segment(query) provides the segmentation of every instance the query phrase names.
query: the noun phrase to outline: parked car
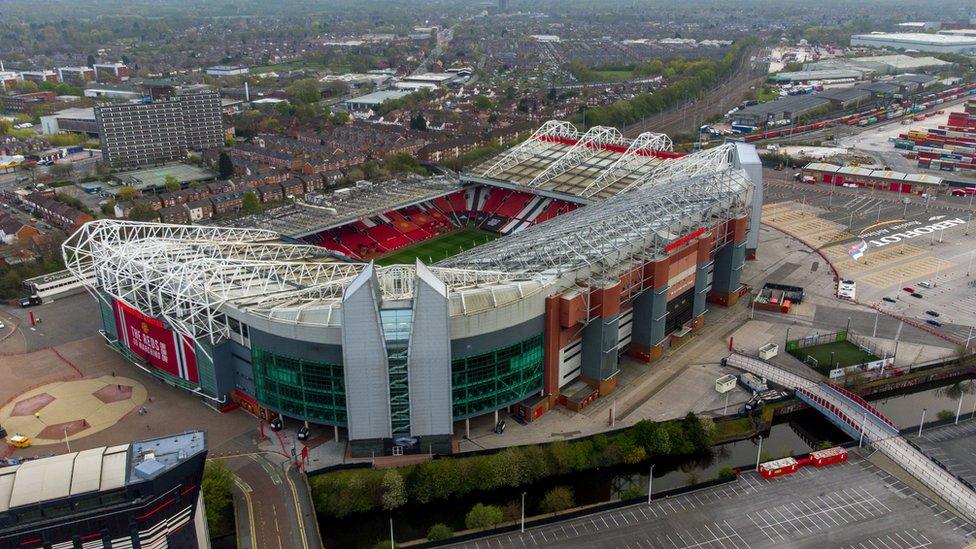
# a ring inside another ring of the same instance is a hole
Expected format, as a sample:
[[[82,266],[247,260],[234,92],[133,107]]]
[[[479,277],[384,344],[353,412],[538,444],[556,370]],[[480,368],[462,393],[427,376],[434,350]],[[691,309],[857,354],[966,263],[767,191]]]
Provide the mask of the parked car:
[[[882,300],[891,303],[896,303],[896,300],[892,298],[888,297],[883,297]]]
[[[926,322],[927,323],[933,326],[937,327],[941,327],[942,323],[936,320],[932,319],[927,319]]]
[[[940,315],[941,314],[937,312],[932,310],[929,310],[925,311],[925,313],[931,316],[935,317],[939,317]]]
[[[908,293],[915,293],[915,289],[912,287],[904,287],[903,290],[904,291]]]
[[[916,292],[911,294],[912,297],[920,299],[923,298],[922,294]]]

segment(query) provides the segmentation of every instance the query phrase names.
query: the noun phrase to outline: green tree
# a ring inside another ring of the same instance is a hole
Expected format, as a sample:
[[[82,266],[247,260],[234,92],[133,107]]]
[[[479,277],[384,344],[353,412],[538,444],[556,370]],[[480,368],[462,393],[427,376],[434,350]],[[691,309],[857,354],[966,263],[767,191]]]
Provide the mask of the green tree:
[[[300,79],[291,83],[286,89],[286,93],[291,101],[296,104],[305,103],[313,103],[321,100],[321,94],[318,81],[315,79]]]
[[[558,486],[548,490],[540,504],[541,510],[545,513],[554,513],[575,507],[574,495],[571,488],[563,486]]]
[[[486,96],[482,95],[477,95],[473,100],[473,104],[476,109],[480,111],[485,111],[489,110],[493,107],[493,103],[491,99]]]
[[[91,67],[93,67],[95,63],[95,59],[94,55],[90,54],[87,57],[86,66]]]
[[[109,200],[102,204],[100,208],[103,214],[107,216],[114,216],[114,208],[117,203],[113,200]]]
[[[441,523],[436,523],[430,527],[427,533],[427,540],[438,540],[447,539],[453,536],[453,530],[445,524]]]
[[[13,127],[13,122],[10,120],[5,118],[0,120],[0,135],[5,135],[10,133]]]
[[[234,475],[223,462],[210,460],[206,462],[201,489],[209,528],[211,532],[226,532],[233,526],[232,519],[228,522],[228,513],[232,500],[231,490],[234,483]]]
[[[504,516],[501,508],[493,505],[484,505],[481,503],[476,503],[465,517],[465,524],[468,529],[483,529],[492,527],[502,522]]]
[[[221,179],[229,179],[234,173],[234,166],[231,158],[226,151],[221,151],[221,152],[218,158],[218,177]]]
[[[119,200],[124,201],[131,201],[136,195],[137,191],[135,187],[130,185],[127,185],[118,190],[117,196]]]
[[[38,84],[32,81],[26,80],[18,82],[16,86],[18,91],[22,93],[31,93],[36,92],[40,89]]]
[[[399,507],[407,503],[407,494],[404,480],[400,473],[395,469],[388,469],[383,477],[382,483],[383,493],[382,497],[383,507],[386,510],[391,510]]]
[[[130,210],[128,218],[134,221],[158,221],[159,217],[158,213],[149,206],[144,204],[138,204]]]
[[[428,128],[427,122],[425,118],[422,113],[418,113],[410,118],[409,125],[410,129],[421,131],[426,131]]]
[[[174,192],[180,190],[181,186],[180,181],[175,177],[171,175],[166,175],[164,178],[164,187],[167,192]]]
[[[241,208],[244,213],[255,213],[260,210],[260,202],[256,193],[252,191],[248,191],[243,194]]]
[[[937,412],[937,418],[940,420],[947,420],[955,418],[955,414],[953,411],[946,409]]]

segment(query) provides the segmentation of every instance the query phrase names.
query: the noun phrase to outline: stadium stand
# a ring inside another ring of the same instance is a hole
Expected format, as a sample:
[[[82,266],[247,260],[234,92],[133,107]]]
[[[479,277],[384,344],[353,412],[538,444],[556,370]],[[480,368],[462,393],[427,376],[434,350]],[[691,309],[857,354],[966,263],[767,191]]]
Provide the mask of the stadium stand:
[[[541,196],[526,192],[480,185],[455,192],[416,204],[392,210],[372,213],[362,219],[304,237],[305,242],[331,250],[344,257],[359,261],[375,258],[413,245],[471,224],[479,228],[505,235],[519,231],[577,208],[579,204]]]

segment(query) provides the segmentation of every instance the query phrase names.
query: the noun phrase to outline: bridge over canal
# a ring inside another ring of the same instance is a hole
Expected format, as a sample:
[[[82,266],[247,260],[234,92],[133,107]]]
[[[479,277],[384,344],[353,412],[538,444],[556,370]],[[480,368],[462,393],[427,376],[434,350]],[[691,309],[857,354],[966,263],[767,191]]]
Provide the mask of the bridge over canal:
[[[794,390],[797,397],[822,413],[832,422],[857,441],[863,436],[865,444],[869,444],[896,463],[938,495],[969,521],[976,521],[976,493],[947,471],[938,465],[900,436],[898,427],[859,396],[825,381],[812,380],[785,370],[756,358],[733,352],[726,360],[727,365],[765,378],[772,383]]]

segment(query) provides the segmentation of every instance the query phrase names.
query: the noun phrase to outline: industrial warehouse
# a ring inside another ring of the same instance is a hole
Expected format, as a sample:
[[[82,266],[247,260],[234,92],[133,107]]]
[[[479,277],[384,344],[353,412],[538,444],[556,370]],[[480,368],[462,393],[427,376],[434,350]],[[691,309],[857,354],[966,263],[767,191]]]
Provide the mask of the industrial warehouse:
[[[649,363],[701,326],[709,302],[727,307],[739,300],[741,265],[756,251],[762,194],[761,165],[752,145],[734,142],[689,155],[675,153],[665,135],[646,133],[629,140],[612,127],[594,127],[583,133],[567,122],[550,121],[519,144],[449,183],[441,177],[382,190],[368,187],[370,209],[354,209],[356,190],[348,190],[274,215],[275,222],[241,224],[241,228],[172,225],[103,220],[88,223],[64,244],[65,263],[78,279],[87,281],[100,306],[105,339],[138,366],[221,406],[239,405],[261,417],[345,429],[352,456],[453,452],[456,432],[471,418],[505,411],[530,422],[554,406],[607,396],[615,391],[621,354]],[[383,267],[381,260],[473,227],[488,234],[483,243],[442,259],[422,256]]]

